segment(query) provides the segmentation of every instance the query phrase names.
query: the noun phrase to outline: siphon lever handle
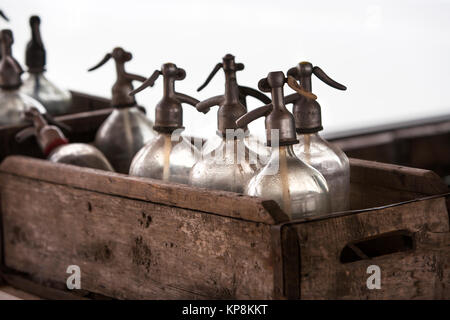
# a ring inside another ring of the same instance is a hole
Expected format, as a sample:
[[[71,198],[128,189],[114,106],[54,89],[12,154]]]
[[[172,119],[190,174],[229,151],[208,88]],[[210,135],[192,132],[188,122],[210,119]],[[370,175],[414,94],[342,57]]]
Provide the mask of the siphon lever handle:
[[[287,73],[289,77],[291,76],[300,82],[306,91],[311,91],[311,78],[312,74],[316,75],[319,79],[330,86],[339,90],[346,90],[346,87],[329,77],[321,68],[317,66],[313,66],[310,62],[300,62],[296,67],[290,68]]]
[[[289,86],[290,87],[299,94],[307,98],[315,100],[317,99],[317,96],[314,94],[303,89],[301,85],[299,85],[295,78],[291,77],[293,76],[288,76],[287,81],[287,82]]]
[[[143,81],[143,82],[140,86],[129,93],[130,96],[134,96],[135,95],[141,91],[148,87],[153,87],[155,82],[160,75],[162,74],[161,71],[157,70],[155,70],[151,76]]]
[[[224,97],[223,95],[218,95],[220,96],[215,96],[202,101],[196,104],[196,106],[195,106],[198,111],[206,114],[207,113],[208,113],[211,107],[222,104]]]
[[[107,53],[101,61],[92,67],[88,69],[88,72],[90,72],[97,69],[102,66],[112,58],[112,54],[111,53]]]
[[[200,91],[204,89],[209,83],[215,75],[223,66],[223,64],[221,63],[216,64],[216,65],[208,76],[204,83],[196,90],[199,91]]]
[[[0,16],[5,20],[9,22],[9,18],[6,16],[2,10],[0,10]]]
[[[313,69],[313,73],[322,81],[332,87],[339,90],[344,90],[348,89],[343,85],[330,78],[320,67],[316,66]]]
[[[269,104],[271,101],[271,99],[264,94],[257,90],[249,87],[243,86],[238,86],[239,88],[239,92],[243,97],[245,100],[246,96],[251,96],[259,100],[265,104]]]
[[[254,109],[251,111],[246,113],[236,120],[236,124],[238,128],[243,128],[247,126],[250,123],[259,118],[267,116],[272,110],[273,108],[272,104],[267,104],[267,105]]]

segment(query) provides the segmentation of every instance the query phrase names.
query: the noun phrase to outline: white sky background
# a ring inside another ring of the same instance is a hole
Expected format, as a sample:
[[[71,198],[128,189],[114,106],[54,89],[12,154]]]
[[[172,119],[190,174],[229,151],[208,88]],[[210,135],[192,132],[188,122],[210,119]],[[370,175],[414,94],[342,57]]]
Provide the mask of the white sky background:
[[[206,89],[197,94],[196,89],[226,53],[235,54],[237,62],[245,63],[245,70],[238,73],[238,83],[257,88],[257,82],[270,71],[286,71],[300,61],[309,61],[319,66],[334,79],[348,86],[346,93],[324,85],[318,78],[313,79],[313,91],[318,95],[326,133],[450,113],[450,1],[411,0],[407,1],[283,1],[193,1],[171,0],[158,1],[76,0],[2,0],[0,7],[10,17],[10,24],[0,20],[0,28],[12,28],[15,38],[13,53],[20,62],[24,62],[24,49],[30,37],[28,19],[31,14],[41,15],[41,33],[47,49],[47,76],[59,86],[108,97],[116,74],[112,61],[91,74],[85,71],[118,45],[133,53],[133,60],[127,64],[127,71],[149,76],[165,62],[173,62],[187,71],[186,80],[177,82],[177,91],[191,95],[201,100],[224,92],[224,72],[219,72]],[[186,105],[184,122],[187,133],[204,136],[215,133],[217,108],[205,116]],[[162,95],[162,82],[159,78],[155,86],[138,95],[138,102],[146,107],[150,118],[154,119],[154,107]],[[264,134],[263,119],[249,126],[253,133]],[[261,105],[253,98],[249,103],[250,110]],[[286,94],[293,92],[286,86]]]

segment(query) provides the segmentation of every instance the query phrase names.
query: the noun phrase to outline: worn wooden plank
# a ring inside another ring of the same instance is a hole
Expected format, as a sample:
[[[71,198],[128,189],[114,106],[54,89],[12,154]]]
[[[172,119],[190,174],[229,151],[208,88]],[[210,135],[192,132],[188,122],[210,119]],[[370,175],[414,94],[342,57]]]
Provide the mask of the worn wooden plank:
[[[73,142],[82,142],[89,143],[94,141],[97,130],[110,114],[113,109],[109,108],[102,109],[88,112],[83,112],[75,114],[66,115],[55,118],[72,128],[72,131],[67,133],[69,140]]]
[[[63,165],[56,165],[51,163],[27,158],[13,157],[4,161],[0,167],[0,171],[61,184],[66,184],[107,193],[122,195],[128,197],[204,211],[258,221],[272,223],[285,221],[287,217],[274,202],[254,198],[221,191],[213,191],[182,185],[177,185],[150,179],[134,177],[127,177],[123,175]],[[357,209],[383,205],[395,202],[413,199],[419,196],[446,192],[448,189],[438,176],[427,170],[404,167],[355,159],[351,159],[352,202],[352,208]],[[266,217],[269,210],[271,217]],[[252,216],[246,218],[247,212]]]
[[[427,170],[407,167],[396,165],[357,159],[350,159],[351,171],[351,182],[371,186],[376,186],[405,191],[410,191],[414,193],[419,193],[425,195],[429,195],[447,192],[448,188],[438,175],[431,171]]]
[[[450,250],[448,247],[437,250],[433,245],[420,250],[416,250],[414,254],[398,253],[365,261],[360,261],[354,262],[352,266],[342,266],[336,275],[339,286],[335,294],[331,295],[338,299],[374,299],[378,300],[385,299],[402,299],[406,300],[415,299],[429,299],[433,300],[450,298],[450,289],[448,285],[450,278],[448,272],[448,261],[450,257]],[[376,265],[380,267],[381,271],[381,289],[368,290],[366,283],[368,276],[367,267],[371,265]]]
[[[33,281],[29,275],[8,269],[3,266],[1,274],[7,284],[17,290],[40,299],[61,300],[87,300],[91,299],[102,300],[110,300],[112,298],[80,289],[67,290],[66,284],[53,282],[48,279],[41,279]],[[23,299],[32,299],[34,298],[24,296]]]
[[[450,142],[450,114],[430,119],[424,119],[410,123],[402,123],[376,128],[369,128],[362,131],[352,131],[330,137],[331,141],[345,151],[348,156],[354,158],[393,163],[400,165],[432,170],[442,177],[447,179],[447,184],[449,184],[450,168],[450,154],[449,150]]]
[[[444,134],[431,137],[422,137],[406,140],[405,143],[407,151],[404,155],[401,163],[420,168],[424,168],[432,170],[442,177],[447,179],[446,182],[450,186],[450,133]]]
[[[215,298],[244,299],[250,298],[265,299],[271,298],[273,293],[273,263],[271,247],[270,225],[163,205],[120,196],[85,190],[72,186],[60,185],[2,173],[0,179],[2,198],[1,206],[4,226],[4,247],[5,263],[8,268],[29,274],[33,281],[51,281],[64,284],[68,276],[65,269],[70,265],[79,265],[82,273],[81,281],[82,289],[116,298],[187,299]]]
[[[91,111],[102,109],[111,108],[111,100],[106,98],[92,95],[75,91],[71,91],[72,97],[71,113],[75,113]]]
[[[0,300],[23,300],[18,297],[5,291],[4,292],[4,287],[0,287]]]
[[[180,184],[168,183],[158,180],[136,177],[115,173],[67,165],[57,164],[42,160],[17,156],[13,156],[4,160],[0,167],[0,172],[8,173],[14,175],[98,192],[173,206],[189,209],[197,210],[241,219],[271,224],[289,220],[274,201],[247,196],[230,192],[209,190]]]
[[[357,159],[350,159],[351,169],[351,190],[350,201],[351,209],[358,209],[382,206],[390,204],[414,199],[429,195],[441,194],[449,192],[449,189],[443,180],[433,172],[428,170],[406,167],[393,164],[389,164]],[[450,209],[450,199],[448,202]]]
[[[395,142],[396,140],[405,139],[411,139],[425,137],[433,137],[438,135],[450,133],[450,114],[449,114],[426,119],[420,119],[416,120],[391,124],[369,128],[365,128],[336,133],[326,136],[328,140],[346,150],[350,150],[376,146]]]
[[[448,273],[444,268],[450,259],[449,220],[444,196],[439,198],[404,204],[400,206],[362,212],[320,220],[303,221],[287,223],[286,227],[296,230],[300,245],[301,276],[300,289],[302,299],[349,299],[413,299],[450,298],[448,283],[450,279]],[[407,230],[413,234],[415,239],[415,250],[383,255],[369,259],[346,263],[340,263],[340,257],[343,249],[350,243],[400,230]],[[366,272],[367,267],[373,264],[380,266],[382,273],[382,281],[381,290],[367,290],[366,281],[369,276]]]
[[[383,206],[419,198],[427,195],[422,193],[396,189],[392,189],[375,185],[369,185],[361,183],[352,183],[350,193],[350,205],[351,209],[363,209]]]
[[[34,295],[15,288],[10,286],[0,286],[0,300],[40,300],[40,298]]]
[[[281,247],[283,259],[283,282],[284,294],[286,298],[291,300],[295,299],[299,299],[301,295],[299,283],[300,282],[301,270],[300,245],[298,241],[298,236],[293,228],[284,228],[281,233]]]

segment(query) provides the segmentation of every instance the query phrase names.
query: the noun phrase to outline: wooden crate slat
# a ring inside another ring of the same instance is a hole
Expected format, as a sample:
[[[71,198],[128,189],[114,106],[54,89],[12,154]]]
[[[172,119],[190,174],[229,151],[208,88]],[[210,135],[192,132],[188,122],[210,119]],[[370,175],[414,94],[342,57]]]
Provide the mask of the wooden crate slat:
[[[450,114],[442,116],[401,123],[362,130],[350,131],[330,137],[330,141],[340,147],[350,157],[374,161],[378,161],[431,170],[441,176],[447,179],[447,184],[449,184],[450,166]]]
[[[175,183],[165,183],[160,180],[136,177],[110,172],[61,164],[52,163],[48,161],[19,156],[10,156],[0,166],[0,171],[15,175],[52,183],[71,186],[108,194],[118,195],[124,197],[142,200],[173,206],[213,213],[240,219],[270,224],[286,221],[288,218],[274,201],[257,198],[229,192],[208,190]]]
[[[75,113],[91,111],[108,108],[112,107],[111,106],[111,101],[110,99],[92,95],[75,91],[70,91],[72,95],[72,100],[71,113]]]
[[[4,229],[4,249],[5,263],[8,268],[24,272],[36,281],[43,279],[65,284],[66,268],[70,265],[79,265],[82,273],[82,289],[116,298],[189,299],[224,298],[229,299],[270,298],[273,291],[273,272],[269,225],[167,206],[54,184],[11,175],[1,174],[3,224],[8,227]],[[21,192],[26,187],[26,193]]]
[[[423,194],[429,195],[448,191],[448,188],[438,175],[431,171],[427,170],[377,162],[350,158],[351,172],[351,179],[352,183],[356,183],[368,185],[377,186]]]
[[[297,233],[300,250],[301,271],[300,290],[302,299],[320,299],[325,297],[329,299],[380,299],[445,298],[450,296],[450,279],[448,267],[450,255],[450,233],[446,203],[444,197],[408,203],[398,207],[392,207],[321,220],[291,222],[286,224],[288,229],[292,229]],[[407,252],[392,253],[369,259],[346,263],[340,263],[340,256],[345,246],[357,240],[365,239],[400,230],[407,230],[412,233],[415,240],[415,249]],[[370,276],[365,272],[370,265],[379,265],[382,272],[382,290],[367,290],[366,279]]]

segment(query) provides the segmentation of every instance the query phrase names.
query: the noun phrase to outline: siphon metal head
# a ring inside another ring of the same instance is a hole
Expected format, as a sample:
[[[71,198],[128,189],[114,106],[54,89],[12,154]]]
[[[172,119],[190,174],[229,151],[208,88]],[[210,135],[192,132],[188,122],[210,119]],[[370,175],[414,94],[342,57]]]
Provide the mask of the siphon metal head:
[[[159,76],[162,75],[163,79],[163,96],[155,108],[155,123],[153,129],[159,132],[170,133],[179,128],[183,128],[183,116],[182,103],[186,103],[195,106],[199,101],[192,97],[175,91],[175,81],[185,79],[186,73],[184,69],[178,67],[173,63],[164,63],[160,70],[155,70],[153,74],[147,79],[143,83],[140,87],[130,93],[132,96],[148,87],[152,87]]]
[[[126,72],[124,64],[132,59],[132,54],[120,47],[115,47],[111,53],[107,53],[101,61],[87,71],[97,70],[112,58],[115,62],[117,79],[112,88],[112,94],[111,105],[115,108],[126,108],[136,106],[136,102],[135,97],[129,94],[134,90],[132,83],[134,81],[144,82],[146,78],[142,76]]]
[[[314,133],[323,130],[321,114],[321,107],[319,103],[313,99],[307,97],[301,96],[293,102],[293,111],[297,132],[306,134],[309,133]],[[301,62],[296,66],[288,70],[287,74],[299,81],[302,88],[308,92],[312,92],[312,74],[316,75],[321,80],[330,86],[339,90],[346,90],[346,87],[330,78],[320,67],[314,66],[309,62]]]
[[[271,92],[272,98],[272,103],[253,110],[242,116],[236,121],[237,127],[245,127],[251,122],[261,117],[266,117],[265,122],[267,145],[271,147],[272,143],[274,130],[278,133],[278,142],[280,146],[285,145],[290,145],[298,143],[296,136],[295,123],[293,115],[289,112],[285,106],[283,91],[283,87],[287,80],[283,72],[279,71],[274,72],[270,72],[267,77],[260,80],[258,84],[259,89],[264,92]]]

